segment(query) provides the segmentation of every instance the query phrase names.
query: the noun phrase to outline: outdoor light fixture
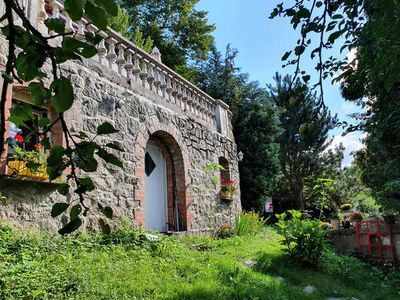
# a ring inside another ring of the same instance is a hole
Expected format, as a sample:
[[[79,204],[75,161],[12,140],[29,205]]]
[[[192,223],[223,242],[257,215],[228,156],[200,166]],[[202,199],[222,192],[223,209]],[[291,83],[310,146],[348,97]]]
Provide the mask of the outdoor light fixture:
[[[242,151],[239,151],[238,155],[237,156],[239,162],[242,162],[244,155]]]

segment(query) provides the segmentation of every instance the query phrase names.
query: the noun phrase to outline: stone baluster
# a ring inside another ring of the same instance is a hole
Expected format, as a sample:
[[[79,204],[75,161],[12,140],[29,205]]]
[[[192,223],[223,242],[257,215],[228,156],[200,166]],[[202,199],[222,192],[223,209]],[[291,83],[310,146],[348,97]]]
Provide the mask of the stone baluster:
[[[160,89],[161,83],[161,70],[158,69],[156,65],[153,69],[154,75],[155,81],[154,79],[154,84],[156,88],[156,93],[158,94]]]
[[[139,75],[142,82],[143,87],[146,87],[146,83],[148,75],[148,69],[147,60],[144,58],[142,58],[141,61],[142,66],[141,71]]]
[[[125,66],[124,67],[126,71],[127,77],[130,81],[132,79],[133,75],[132,71],[133,71],[134,66],[132,60],[132,51],[128,48],[126,51],[126,57],[127,57]]]
[[[155,78],[154,71],[155,66],[150,62],[148,64],[148,73],[147,82],[148,80],[150,90],[153,90],[153,86]]]
[[[172,93],[171,93],[173,97],[174,103],[178,103],[177,94],[178,96],[178,92],[177,88],[178,90],[177,82],[175,78],[171,78],[171,81]]]
[[[168,75],[165,76],[166,84],[166,91],[168,95],[168,97],[167,101],[172,101],[172,93],[173,89],[171,79],[172,78]]]
[[[76,35],[75,38],[81,41],[84,41],[86,37],[85,34],[85,24],[83,22],[79,22],[78,25],[78,30]]]
[[[159,73],[160,75],[160,88],[162,92],[162,97],[166,97],[167,84],[167,80],[166,75],[162,69],[161,68]]]
[[[107,49],[105,45],[105,38],[103,38],[100,42],[98,46],[98,56],[99,64],[104,64],[105,60],[106,62]]]
[[[182,96],[182,101],[183,111],[188,111],[187,101],[188,99],[188,88],[185,84],[183,87]]]
[[[118,45],[118,57],[116,61],[116,63],[118,67],[118,73],[122,75],[122,71],[123,73],[125,62],[126,64],[125,55],[124,57],[126,47],[121,43],[119,44]]]
[[[182,106],[183,102],[182,100],[183,96],[183,87],[182,83],[178,82],[177,89],[178,92],[177,97],[177,103],[179,107],[183,110],[183,104]]]
[[[194,115],[197,116],[198,116],[197,107],[198,100],[198,96],[197,92],[194,92],[193,97],[192,110]]]
[[[72,20],[66,12],[65,13],[66,20],[65,22],[65,26],[66,32],[73,32],[74,34],[75,30],[73,25],[73,21]]]
[[[106,56],[107,59],[109,64],[109,68],[112,70],[117,57],[115,50],[115,41],[113,38],[109,37],[107,40],[107,41],[109,45],[108,53]]]
[[[190,89],[188,89],[187,95],[187,99],[186,101],[187,105],[187,109],[188,113],[192,114],[191,113],[193,112],[192,108],[193,98],[192,99],[193,95],[193,91]]]
[[[213,123],[213,105],[210,101],[208,104],[208,119],[210,123]]]
[[[134,66],[132,72],[134,77],[137,82],[139,81],[139,74],[141,73],[140,62],[140,56],[136,53],[134,53],[133,56],[133,62]]]
[[[202,99],[200,95],[198,96],[198,100],[196,104],[197,116],[200,118],[202,118],[202,113],[201,111]]]
[[[200,110],[201,108],[202,116],[203,120],[207,121],[206,109],[206,105],[207,101],[204,97],[202,103]]]
[[[51,18],[54,19],[60,19],[60,8],[56,1],[51,1],[49,5],[51,7],[52,11]]]

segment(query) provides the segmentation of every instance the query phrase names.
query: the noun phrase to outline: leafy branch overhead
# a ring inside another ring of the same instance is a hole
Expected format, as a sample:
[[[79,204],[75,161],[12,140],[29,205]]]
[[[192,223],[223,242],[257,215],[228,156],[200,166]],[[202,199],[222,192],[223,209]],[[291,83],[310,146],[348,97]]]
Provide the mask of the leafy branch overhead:
[[[5,16],[0,16],[5,25],[1,29],[2,34],[8,39],[8,51],[6,67],[2,74],[3,80],[1,99],[0,116],[1,124],[0,131],[1,139],[5,140],[5,132],[7,92],[13,82],[29,82],[28,89],[32,103],[38,107],[51,106],[58,115],[53,121],[43,117],[36,122],[32,109],[21,104],[15,105],[10,111],[11,115],[8,120],[30,131],[28,135],[37,136],[50,132],[55,125],[61,125],[64,141],[64,145],[52,145],[48,139],[42,139],[50,150],[47,160],[47,171],[50,181],[57,180],[61,175],[66,175],[66,181],[58,185],[58,192],[63,195],[67,195],[72,188],[78,199],[67,202],[55,204],[51,211],[52,218],[69,211],[69,222],[58,233],[67,234],[76,230],[82,225],[82,217],[87,215],[89,208],[85,202],[84,195],[94,190],[96,186],[89,177],[84,176],[84,172],[93,172],[97,170],[98,164],[98,159],[122,168],[123,164],[113,152],[119,152],[124,150],[115,142],[110,142],[105,145],[101,145],[96,142],[96,136],[109,135],[119,132],[112,124],[105,122],[98,127],[97,132],[91,133],[91,138],[87,133],[72,134],[68,126],[64,113],[73,106],[75,98],[73,85],[70,80],[63,72],[61,64],[71,60],[80,60],[92,57],[97,54],[97,46],[102,38],[99,34],[100,30],[107,30],[108,17],[118,15],[118,6],[111,0],[64,0],[64,8],[73,21],[79,21],[86,15],[98,29],[97,33],[86,30],[84,36],[67,31],[64,22],[58,19],[50,18],[44,22],[50,33],[46,35],[36,29],[29,21],[25,14],[24,9],[17,0],[5,0]],[[112,218],[112,208],[99,205],[99,210],[108,218]],[[99,219],[100,226],[108,233],[110,228],[104,219]],[[0,153],[5,152],[5,143],[0,143]],[[49,63],[51,67],[51,75],[45,71]],[[61,37],[62,43],[55,42]]]

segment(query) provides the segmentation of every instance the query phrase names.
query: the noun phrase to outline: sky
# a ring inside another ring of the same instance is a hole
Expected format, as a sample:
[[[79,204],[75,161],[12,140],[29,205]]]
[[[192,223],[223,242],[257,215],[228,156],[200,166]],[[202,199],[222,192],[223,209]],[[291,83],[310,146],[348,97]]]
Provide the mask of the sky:
[[[208,17],[209,23],[217,25],[214,35],[217,48],[223,53],[228,44],[240,51],[236,62],[241,71],[249,74],[251,80],[257,80],[263,87],[267,84],[273,84],[273,77],[277,71],[282,74],[293,74],[293,69],[282,67],[281,57],[285,52],[293,49],[300,35],[293,30],[289,19],[283,18],[268,19],[270,13],[276,5],[282,2],[282,0],[200,0],[196,9],[208,11]],[[345,101],[341,96],[338,84],[331,84],[331,79],[327,79],[324,85],[324,94],[325,102],[333,114],[337,114],[341,121],[354,122],[348,115],[359,110],[353,103]],[[361,139],[364,133],[358,132],[342,136],[342,129],[335,129],[331,134],[334,139],[332,147],[342,142],[345,147],[345,157],[343,161],[343,166],[349,165],[352,160],[350,153],[362,147]],[[317,81],[317,74],[314,68],[316,61],[304,60],[303,68],[311,75],[311,83]],[[336,57],[340,56],[339,45],[331,53]],[[342,57],[348,54],[343,52]]]

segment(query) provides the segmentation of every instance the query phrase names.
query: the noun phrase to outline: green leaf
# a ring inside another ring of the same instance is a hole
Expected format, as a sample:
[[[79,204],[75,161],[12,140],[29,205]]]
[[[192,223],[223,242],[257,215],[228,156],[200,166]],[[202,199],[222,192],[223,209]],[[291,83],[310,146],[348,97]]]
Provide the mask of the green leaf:
[[[38,121],[38,126],[41,128],[43,128],[49,125],[50,123],[51,125],[51,123],[50,119],[46,118],[40,118]]]
[[[14,83],[13,82],[13,79],[11,75],[4,72],[1,73],[2,78],[8,82],[10,84]]]
[[[87,15],[88,15],[90,19],[99,29],[103,30],[107,30],[107,15],[105,10],[101,7],[96,5],[95,1],[91,0],[87,0],[85,7],[85,11]]]
[[[61,34],[65,32],[65,26],[64,22],[63,22],[59,19],[50,18],[46,20],[45,21],[44,23],[48,29],[55,32],[59,34]]]
[[[92,172],[96,171],[98,164],[96,160],[94,158],[94,152],[97,148],[97,144],[93,142],[89,142],[83,141],[76,145],[75,152],[78,158],[78,167],[87,172]]]
[[[99,135],[103,135],[116,133],[119,131],[113,127],[113,125],[108,122],[105,122],[98,126],[97,130],[97,134]]]
[[[281,60],[283,61],[287,60],[290,55],[292,51],[290,51],[286,52],[282,57]]]
[[[69,184],[65,183],[61,183],[57,188],[57,190],[60,194],[65,196],[66,194],[67,196],[70,187]]]
[[[64,212],[65,211],[66,211],[69,206],[69,204],[67,203],[57,203],[53,205],[51,212],[51,216],[54,218],[58,216]]]
[[[70,219],[73,220],[79,217],[79,216],[82,211],[82,206],[79,204],[77,204],[73,206],[70,211]]]
[[[31,107],[26,105],[16,105],[10,108],[10,116],[7,120],[13,123],[18,127],[26,127],[26,122],[34,119],[33,113]]]
[[[73,88],[71,82],[65,77],[61,77],[61,78],[53,81],[50,87],[53,94],[51,98],[52,105],[57,112],[60,113],[64,112],[71,108],[73,104],[74,98]]]
[[[28,90],[30,94],[32,102],[37,106],[43,106],[47,101],[50,97],[49,91],[44,86],[43,82],[31,82],[29,85]]]
[[[121,168],[123,168],[123,165],[121,161],[114,155],[101,148],[100,147],[96,153],[99,157],[100,157],[105,161],[108,163],[112,164]]]
[[[43,52],[32,46],[19,54],[16,60],[16,67],[18,75],[23,81],[30,81],[37,77],[41,77],[42,73],[40,70],[44,63],[46,55]]]
[[[305,47],[301,45],[296,47],[295,48],[295,55],[298,56],[299,56],[304,52],[305,48]]]
[[[63,161],[63,157],[65,153],[65,149],[61,146],[59,145],[55,145],[50,151],[50,153],[47,159],[47,164],[51,166],[59,164],[60,161]]]
[[[77,21],[83,18],[83,1],[81,0],[65,0],[64,3],[64,8],[68,13],[72,20]]]
[[[108,235],[111,233],[111,229],[109,224],[106,223],[104,219],[100,219],[99,222],[100,225],[102,230],[103,234]]]
[[[82,225],[82,220],[79,218],[77,218],[70,221],[70,222],[57,232],[60,233],[58,234],[64,235],[72,232],[76,230]]]
[[[108,143],[107,142],[106,147],[111,148],[118,151],[122,152],[126,151],[123,148],[118,145],[114,143]]]
[[[112,16],[117,16],[118,14],[118,7],[116,3],[112,0],[96,0],[96,3],[105,9],[108,14]]]
[[[78,181],[78,188],[76,191],[79,193],[84,193],[92,191],[95,189],[95,185],[94,185],[92,180],[89,178],[79,178]]]
[[[310,75],[304,75],[306,76],[302,76],[303,81],[307,84],[310,79]]]

